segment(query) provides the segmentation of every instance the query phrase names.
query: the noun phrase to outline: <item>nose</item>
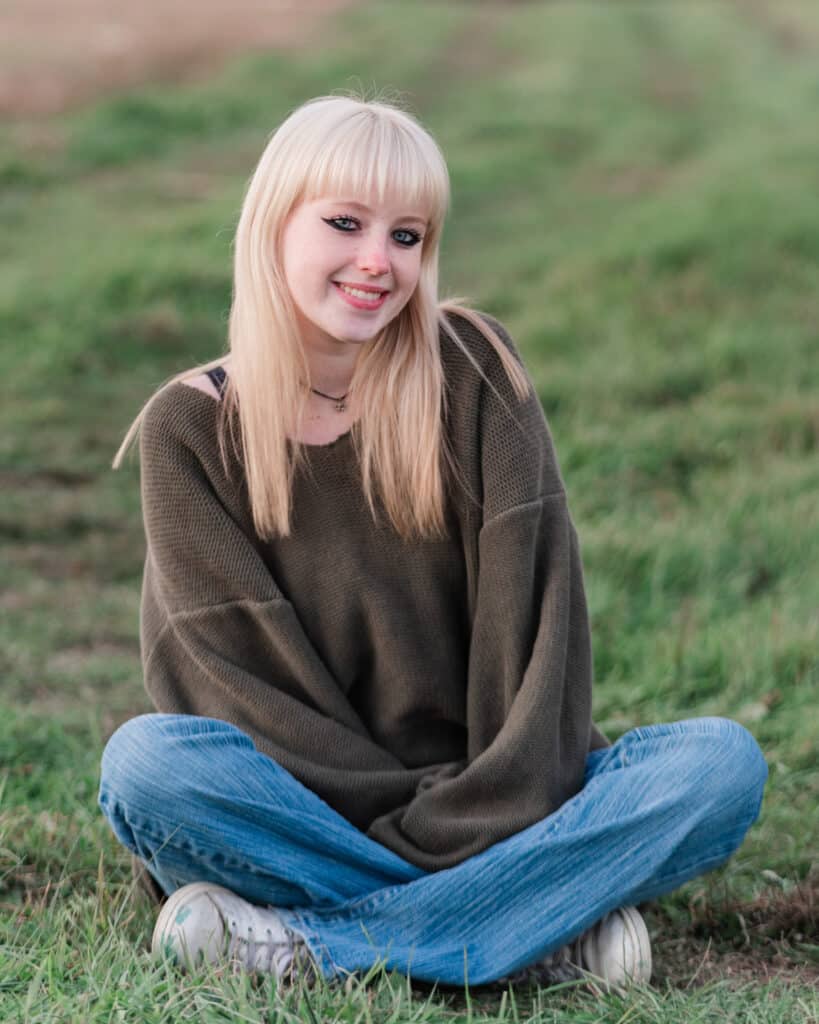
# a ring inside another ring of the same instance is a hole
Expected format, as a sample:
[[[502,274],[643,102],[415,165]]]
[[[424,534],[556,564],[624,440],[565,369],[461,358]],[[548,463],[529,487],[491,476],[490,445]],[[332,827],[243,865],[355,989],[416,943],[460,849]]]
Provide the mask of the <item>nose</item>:
[[[367,237],[358,253],[358,265],[360,269],[374,276],[382,275],[388,272],[390,266],[387,248],[387,239],[373,234]]]

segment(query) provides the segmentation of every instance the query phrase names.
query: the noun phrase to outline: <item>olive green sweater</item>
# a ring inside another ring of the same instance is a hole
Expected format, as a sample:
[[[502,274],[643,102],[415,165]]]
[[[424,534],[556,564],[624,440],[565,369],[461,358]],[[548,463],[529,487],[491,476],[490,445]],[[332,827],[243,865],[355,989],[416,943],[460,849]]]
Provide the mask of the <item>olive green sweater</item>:
[[[535,393],[520,403],[491,344],[460,317],[451,321],[503,399],[502,403],[457,346],[441,331],[440,342],[448,396],[446,430],[464,482],[448,486],[446,539],[403,541],[382,512],[375,525],[361,489],[354,428],[331,444],[308,447],[311,475],[303,471],[295,478],[293,530],[290,538],[262,541],[253,526],[240,463],[222,467],[216,433],[218,402],[208,394],[178,382],[159,394],[146,411],[141,436],[142,493],[147,549],[142,601],[141,640],[146,688],[158,710],[223,718],[244,730],[257,746],[366,834],[428,872],[451,866],[550,814],[581,787],[587,751],[607,742],[590,722],[592,670],[588,619],[578,544],[548,428]],[[492,321],[515,356],[520,359],[501,326]]]

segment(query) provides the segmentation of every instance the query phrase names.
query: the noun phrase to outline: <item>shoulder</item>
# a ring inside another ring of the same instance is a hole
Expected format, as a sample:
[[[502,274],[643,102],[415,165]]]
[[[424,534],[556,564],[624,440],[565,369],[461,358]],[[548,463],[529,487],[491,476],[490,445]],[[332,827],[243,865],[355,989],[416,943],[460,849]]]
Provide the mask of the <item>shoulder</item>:
[[[441,311],[441,334],[451,339],[450,331],[454,331],[460,340],[473,346],[479,350],[489,352],[494,348],[489,335],[493,332],[510,351],[517,353],[516,348],[506,328],[498,319],[483,311],[460,306],[453,309],[445,306]]]
[[[523,402],[537,402],[535,389],[527,368],[506,327],[494,317],[481,311],[459,306],[448,308],[444,305],[440,321],[441,357],[450,386],[463,390],[467,400],[472,400],[477,387],[481,401],[492,401],[492,396],[506,406],[508,411]]]
[[[157,390],[143,411],[140,429],[139,448],[143,514],[147,522],[160,523],[169,517],[203,502],[209,502],[215,494],[223,506],[235,507],[243,479],[242,467],[237,461],[229,438],[224,439],[221,418],[222,404],[201,390],[177,380]]]
[[[443,308],[440,323],[441,354],[445,365],[450,365],[456,373],[458,367],[469,376],[473,375],[493,382],[504,381],[509,377],[499,348],[509,353],[517,364],[525,370],[522,358],[506,327],[496,318],[482,311],[459,306],[455,309]]]
[[[175,381],[159,389],[149,400],[143,411],[140,432],[140,447],[143,458],[159,452],[169,456],[173,449],[190,448],[202,454],[217,446],[217,425],[220,406],[218,392],[210,393],[197,376],[189,380]],[[204,379],[210,385],[210,380],[203,374]]]
[[[470,310],[467,317],[458,312],[446,311],[446,318],[458,337],[442,347],[443,359],[448,368],[448,381],[452,383],[450,409],[463,446],[475,448],[480,454],[486,516],[490,517],[503,510],[563,490],[550,431],[534,383],[509,333],[499,320],[483,312]],[[495,335],[495,342],[486,336],[487,329]]]

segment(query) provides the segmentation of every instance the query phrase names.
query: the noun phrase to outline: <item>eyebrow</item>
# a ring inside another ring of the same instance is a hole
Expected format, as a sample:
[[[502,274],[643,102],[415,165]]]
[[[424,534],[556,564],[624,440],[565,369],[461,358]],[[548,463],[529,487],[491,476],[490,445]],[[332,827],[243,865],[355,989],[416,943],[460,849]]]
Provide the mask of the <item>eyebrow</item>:
[[[371,208],[361,203],[351,200],[341,199],[336,201],[346,206],[370,213],[372,212]],[[424,218],[414,215],[409,214],[401,216],[395,219],[405,222],[414,222],[426,226],[428,222]]]

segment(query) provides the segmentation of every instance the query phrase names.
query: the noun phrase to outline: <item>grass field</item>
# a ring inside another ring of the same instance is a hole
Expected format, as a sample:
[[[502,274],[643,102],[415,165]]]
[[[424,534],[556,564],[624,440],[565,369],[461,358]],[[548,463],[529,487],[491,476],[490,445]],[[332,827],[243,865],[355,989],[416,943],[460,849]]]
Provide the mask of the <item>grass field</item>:
[[[0,123],[0,330],[3,384],[0,424],[2,591],[0,595],[0,1021],[360,1021],[804,1022],[819,1020],[817,685],[819,681],[819,132],[819,7],[771,0],[587,3],[362,3],[328,27],[326,49],[237,60],[203,83],[130,91],[51,121]],[[143,546],[136,461],[117,474],[108,467],[121,438],[144,399],[169,374],[223,350],[230,293],[230,245],[245,183],[271,129],[304,98],[361,84],[398,88],[445,149],[455,198],[443,248],[443,289],[468,296],[511,329],[535,379],[555,437],[583,549],[595,641],[596,719],[612,738],[638,724],[716,713],[738,719],[759,739],[771,770],[762,816],[734,861],[648,908],[656,961],[654,987],[626,999],[547,990],[434,992],[382,973],[349,990],[277,993],[270,983],[213,972],[187,978],[150,961],[151,908],[132,897],[128,861],[95,807],[99,756],[115,725],[149,707],[141,682],[137,633]]]

